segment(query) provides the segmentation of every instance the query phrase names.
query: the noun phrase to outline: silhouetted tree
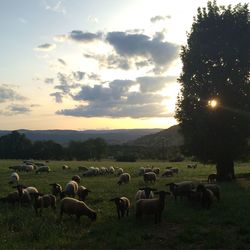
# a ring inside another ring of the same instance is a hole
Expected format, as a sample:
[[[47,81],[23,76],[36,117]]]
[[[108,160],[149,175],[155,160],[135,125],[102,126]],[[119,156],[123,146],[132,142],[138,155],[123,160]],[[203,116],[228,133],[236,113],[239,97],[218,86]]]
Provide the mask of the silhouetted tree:
[[[176,108],[176,117],[180,124],[185,140],[186,145],[190,151],[199,159],[203,161],[213,160],[216,164],[217,168],[218,180],[225,180],[234,178],[234,162],[244,150],[247,145],[247,138],[250,134],[250,34],[249,11],[247,5],[237,5],[234,7],[218,7],[216,2],[208,2],[207,8],[198,9],[198,13],[193,23],[191,31],[188,35],[187,45],[182,47],[181,56],[183,64],[182,73],[179,78],[181,85],[181,93],[178,97]]]

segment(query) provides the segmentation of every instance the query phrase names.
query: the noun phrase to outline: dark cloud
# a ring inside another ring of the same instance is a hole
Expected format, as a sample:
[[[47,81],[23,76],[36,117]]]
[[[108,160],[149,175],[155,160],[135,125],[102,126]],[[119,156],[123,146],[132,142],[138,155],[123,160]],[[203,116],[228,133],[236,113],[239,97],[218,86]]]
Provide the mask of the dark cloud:
[[[168,19],[170,19],[172,17],[169,15],[165,16],[155,16],[150,19],[151,22],[154,23],[159,22],[157,21],[162,21]]]
[[[54,44],[44,43],[46,44],[42,44],[36,47],[35,50],[40,51],[48,51],[52,50],[56,48],[56,45]]]
[[[12,104],[8,106],[4,109],[0,110],[0,114],[6,116],[11,116],[16,115],[27,114],[31,112],[31,109],[30,108],[23,105]]]
[[[85,72],[77,71],[76,72],[72,72],[72,74],[74,78],[76,81],[80,81],[84,78],[85,74]]]
[[[154,64],[155,68],[155,73],[160,73],[164,71],[169,67],[173,60],[177,58],[179,51],[179,47],[175,44],[167,42],[163,42],[163,33],[158,32],[154,38],[152,39],[148,36],[141,34],[130,34],[123,32],[109,32],[107,35],[106,40],[113,46],[116,51],[120,56],[129,57],[142,57],[149,60]]]
[[[52,93],[49,95],[55,98],[55,102],[58,103],[62,103],[63,101],[64,94],[61,92],[56,92]]]
[[[6,102],[9,101],[22,101],[27,99],[25,97],[20,95],[14,90],[7,86],[2,85],[2,87],[0,84],[0,103]]]
[[[58,58],[58,62],[62,64],[64,66],[66,66],[67,65],[65,61],[62,59]]]
[[[46,78],[45,81],[45,83],[49,84],[53,84],[54,83],[54,79],[52,78]]]
[[[74,30],[70,32],[69,38],[70,38],[75,41],[82,42],[91,42],[96,40],[100,40],[102,38],[102,34],[101,32],[97,33],[83,32],[79,30]]]
[[[86,76],[88,76],[88,79],[96,81],[101,81],[101,79],[100,75],[99,75],[95,73],[90,73]]]

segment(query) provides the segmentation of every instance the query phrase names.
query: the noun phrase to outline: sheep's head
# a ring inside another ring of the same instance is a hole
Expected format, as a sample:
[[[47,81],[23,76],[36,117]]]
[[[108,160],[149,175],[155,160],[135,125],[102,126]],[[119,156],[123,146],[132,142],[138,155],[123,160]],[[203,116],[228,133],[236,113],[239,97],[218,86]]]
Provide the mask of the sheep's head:
[[[151,190],[152,191],[156,191],[158,190],[153,188],[147,187],[143,187],[145,188],[141,188],[138,190],[143,190],[145,193],[146,198],[149,198]]]

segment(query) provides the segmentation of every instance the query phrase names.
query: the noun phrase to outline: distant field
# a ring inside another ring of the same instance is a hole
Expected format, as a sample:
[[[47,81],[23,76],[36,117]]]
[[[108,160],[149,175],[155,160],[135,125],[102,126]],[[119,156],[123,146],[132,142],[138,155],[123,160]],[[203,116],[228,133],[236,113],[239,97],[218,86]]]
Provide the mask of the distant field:
[[[75,218],[64,215],[63,223],[59,223],[59,201],[56,214],[49,209],[44,209],[42,217],[36,216],[33,209],[26,207],[12,207],[5,204],[0,204],[0,249],[249,249],[250,243],[250,173],[250,163],[236,163],[236,174],[241,177],[234,182],[221,184],[221,202],[215,202],[210,210],[204,210],[197,206],[192,206],[186,199],[175,202],[172,197],[168,197],[162,223],[155,225],[153,217],[148,216],[139,221],[135,220],[134,197],[138,188],[144,186],[143,178],[136,175],[139,167],[149,165],[160,167],[162,172],[168,166],[178,167],[182,170],[179,174],[169,178],[159,177],[157,181],[153,186],[159,190],[169,190],[164,184],[175,181],[186,180],[206,181],[208,174],[215,172],[215,166],[198,164],[197,169],[187,169],[188,162],[175,163],[161,162],[148,162],[120,163],[108,161],[94,162],[79,162],[75,161],[67,162],[52,161],[47,164],[52,168],[52,173],[20,173],[21,183],[27,186],[36,186],[41,193],[50,193],[49,183],[56,182],[63,186],[76,174],[80,174],[77,166],[87,166],[106,167],[110,166],[121,167],[132,176],[131,184],[117,186],[117,177],[113,176],[82,177],[81,184],[92,191],[87,198],[86,203],[98,212],[97,221],[91,223],[87,217],[81,217],[81,225],[75,224]],[[14,191],[8,183],[10,174],[9,166],[21,163],[22,161],[0,160],[0,197]],[[129,217],[118,220],[114,205],[109,199],[118,196],[127,196],[133,202]],[[62,170],[63,163],[71,166],[71,170]]]

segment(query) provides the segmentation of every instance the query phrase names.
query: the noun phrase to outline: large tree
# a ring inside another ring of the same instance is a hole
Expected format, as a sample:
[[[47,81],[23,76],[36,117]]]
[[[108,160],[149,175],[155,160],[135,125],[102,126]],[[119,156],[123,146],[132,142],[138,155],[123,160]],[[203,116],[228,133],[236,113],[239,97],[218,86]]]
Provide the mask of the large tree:
[[[180,124],[185,139],[185,143],[190,152],[195,155],[198,159],[204,162],[211,160],[216,163],[218,179],[221,180],[235,179],[234,170],[234,162],[244,151],[247,147],[247,139],[250,135],[250,33],[249,12],[247,4],[226,7],[217,5],[216,2],[207,2],[207,8],[199,8],[197,15],[194,19],[190,33],[188,34],[187,45],[182,47],[181,56],[183,66],[179,81],[181,85],[181,91],[178,97],[176,108],[176,117]]]

